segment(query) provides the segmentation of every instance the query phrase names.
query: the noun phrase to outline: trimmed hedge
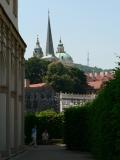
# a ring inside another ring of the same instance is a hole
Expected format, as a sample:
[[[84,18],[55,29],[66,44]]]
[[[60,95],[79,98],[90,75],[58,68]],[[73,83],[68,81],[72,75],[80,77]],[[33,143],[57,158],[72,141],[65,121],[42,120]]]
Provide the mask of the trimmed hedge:
[[[90,150],[93,154],[96,160],[120,160],[120,69],[118,69],[116,73],[115,78],[108,83],[105,88],[101,91],[97,97],[92,103],[88,104],[83,107],[71,108],[66,110],[65,113],[65,141],[69,149],[78,149],[88,151]]]
[[[87,120],[88,114],[88,108],[86,107],[72,107],[74,108],[70,108],[66,110],[64,114],[65,116],[64,120],[65,124],[64,129],[64,140],[67,145],[68,148],[71,149],[79,149],[83,151],[85,150],[85,151],[89,149],[88,144],[89,144],[88,141],[88,118]]]
[[[36,117],[35,114],[31,113],[27,113],[25,116],[25,124],[24,128],[25,136],[25,144],[28,144],[32,141],[31,134],[32,129],[37,123],[38,122]]]
[[[108,84],[105,88],[99,95],[96,100],[95,100],[91,106],[92,107],[92,111],[90,124],[92,128],[91,131],[91,147],[92,151],[97,159],[100,160],[120,160],[120,79],[118,76],[117,78],[108,83]]]
[[[63,114],[59,113],[59,114],[55,112],[51,111],[42,111],[44,112],[40,112],[35,114],[27,114],[25,117],[25,134],[26,138],[25,140],[26,144],[29,144],[31,141],[31,131],[35,124],[36,126],[37,124],[37,143],[40,144],[41,142],[41,136],[44,130],[47,129],[50,137],[48,138],[53,139],[59,139],[63,138],[63,123],[64,121]]]

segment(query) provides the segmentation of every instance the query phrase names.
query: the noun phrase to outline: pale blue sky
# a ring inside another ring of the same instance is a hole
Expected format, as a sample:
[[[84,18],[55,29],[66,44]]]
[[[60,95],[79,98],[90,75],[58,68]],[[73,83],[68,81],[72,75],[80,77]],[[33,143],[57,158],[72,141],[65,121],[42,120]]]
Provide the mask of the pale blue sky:
[[[19,0],[19,30],[23,38],[27,44],[27,48],[25,56],[27,58],[32,56],[36,41],[37,34],[39,35],[40,43],[43,50],[45,52],[46,37],[47,33],[47,29],[48,7],[50,11],[51,24],[54,46],[56,52],[57,44],[61,35],[64,45],[66,53],[67,51],[73,58],[74,62],[87,65],[87,54],[89,50],[90,56],[90,66],[95,66],[103,68],[113,68],[116,66],[115,62],[117,62],[116,54],[120,56],[120,0]]]

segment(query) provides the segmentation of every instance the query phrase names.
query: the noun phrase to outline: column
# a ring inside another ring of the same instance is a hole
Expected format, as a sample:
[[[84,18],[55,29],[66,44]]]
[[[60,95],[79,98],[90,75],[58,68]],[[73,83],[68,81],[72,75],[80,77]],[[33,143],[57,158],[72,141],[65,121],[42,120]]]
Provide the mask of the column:
[[[6,49],[6,55],[7,53],[6,58],[6,69],[7,67],[6,71],[7,75],[6,73],[7,89],[8,87],[7,94],[7,100],[6,104],[7,102],[6,115],[6,148],[9,155],[10,153],[10,138],[11,140],[10,133],[10,126],[11,128],[10,124],[11,124],[10,114],[11,100],[10,102],[11,98],[10,85],[11,71],[10,71],[11,69],[10,64],[10,60],[9,45],[9,35],[10,33],[9,28],[6,28],[6,38],[5,36],[6,40],[6,47],[5,45]]]
[[[18,148],[18,126],[19,128],[18,123],[18,99],[19,101],[18,96],[18,80],[19,82],[18,75],[18,61],[16,53],[17,55],[17,47],[16,49],[17,45],[15,41],[14,43],[14,47],[15,51],[14,55],[15,65],[15,109],[14,113],[15,119],[14,129],[15,135],[15,140],[14,138],[15,142],[15,149],[17,152]]]

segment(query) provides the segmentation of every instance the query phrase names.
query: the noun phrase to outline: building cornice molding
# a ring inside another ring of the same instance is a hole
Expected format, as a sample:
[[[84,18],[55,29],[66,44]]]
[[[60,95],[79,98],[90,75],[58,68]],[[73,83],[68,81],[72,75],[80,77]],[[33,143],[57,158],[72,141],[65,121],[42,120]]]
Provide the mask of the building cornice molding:
[[[22,42],[23,49],[24,48],[28,47],[27,46],[20,34],[18,30],[16,28],[13,23],[8,16],[5,11],[1,4],[0,5],[0,15],[2,16],[0,16],[3,20],[3,16],[4,18],[5,19],[8,26],[14,33],[16,38],[21,42]]]

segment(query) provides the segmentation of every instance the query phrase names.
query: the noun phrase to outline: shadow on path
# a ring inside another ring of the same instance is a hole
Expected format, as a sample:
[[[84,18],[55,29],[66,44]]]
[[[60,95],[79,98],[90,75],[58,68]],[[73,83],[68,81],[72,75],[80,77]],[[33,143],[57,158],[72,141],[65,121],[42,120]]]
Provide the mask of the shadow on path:
[[[11,160],[93,160],[90,154],[76,151],[75,152],[73,151],[66,150],[64,146],[50,145],[42,145],[40,146],[35,147],[37,148],[31,147],[27,147],[27,151],[26,151],[22,154],[14,158],[11,158]]]

